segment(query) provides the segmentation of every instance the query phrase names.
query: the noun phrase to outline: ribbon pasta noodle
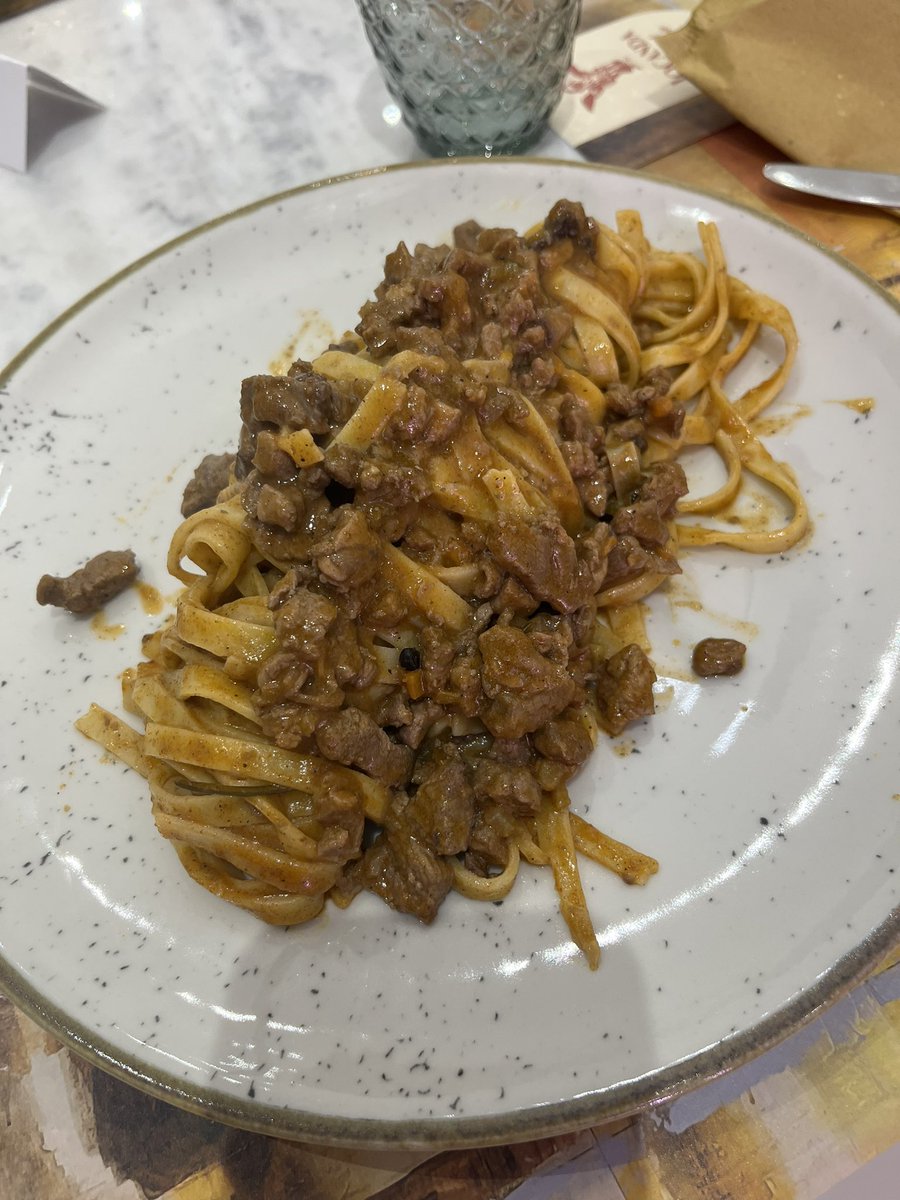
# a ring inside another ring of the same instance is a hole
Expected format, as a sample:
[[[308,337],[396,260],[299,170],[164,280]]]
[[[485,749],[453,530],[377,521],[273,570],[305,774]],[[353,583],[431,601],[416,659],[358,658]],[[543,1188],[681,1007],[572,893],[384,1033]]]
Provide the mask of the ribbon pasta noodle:
[[[229,488],[175,530],[167,568],[185,587],[173,617],[144,642],[144,660],[123,677],[123,705],[139,728],[94,705],[77,723],[80,730],[146,778],[157,828],[201,887],[271,923],[290,925],[316,918],[329,898],[343,908],[363,889],[428,922],[450,889],[474,900],[499,901],[511,891],[523,863],[551,869],[570,934],[593,968],[601,957],[577,862],[585,857],[639,886],[657,871],[657,861],[609,837],[570,810],[567,786],[602,732],[614,735],[652,710],[653,673],[638,602],[677,572],[680,548],[724,545],[762,555],[789,549],[809,527],[803,496],[790,469],[770,456],[753,427],[785,385],[797,346],[788,310],[729,276],[717,228],[699,224],[700,255],[660,250],[649,244],[637,212],[620,212],[614,230],[587,218],[580,206],[562,200],[525,236],[469,223],[457,230],[454,247],[397,247],[355,333],[282,377],[253,376],[242,385],[242,431]],[[750,475],[781,495],[788,516],[772,528],[741,527],[732,518]],[[762,335],[782,341],[784,355],[768,377],[730,396],[732,375]],[[720,459],[723,478],[706,495],[688,495],[679,456],[700,446]]]

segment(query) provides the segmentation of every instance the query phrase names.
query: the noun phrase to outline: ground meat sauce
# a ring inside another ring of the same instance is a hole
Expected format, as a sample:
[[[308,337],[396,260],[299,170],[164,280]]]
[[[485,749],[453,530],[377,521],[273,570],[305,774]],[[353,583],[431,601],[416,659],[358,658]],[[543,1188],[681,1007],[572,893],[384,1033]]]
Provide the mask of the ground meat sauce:
[[[256,376],[244,382],[241,399],[242,432],[234,470],[243,488],[248,530],[262,558],[284,567],[284,578],[270,596],[278,647],[258,671],[259,714],[264,734],[282,747],[311,752],[366,772],[392,790],[384,827],[345,849],[346,866],[335,892],[341,901],[367,888],[395,908],[430,922],[452,884],[451,856],[483,876],[505,865],[507,836],[517,818],[536,811],[545,793],[563,786],[589,756],[592,741],[580,716],[587,704],[612,735],[653,711],[654,669],[636,644],[602,658],[594,640],[598,602],[603,589],[652,571],[665,576],[678,571],[667,524],[687,486],[681,466],[668,462],[640,468],[640,453],[650,434],[677,434],[685,413],[668,395],[669,376],[658,370],[633,387],[609,387],[606,420],[597,423],[585,402],[560,385],[557,350],[572,331],[572,319],[542,288],[538,267],[593,254],[598,230],[578,204],[556,204],[538,237],[468,223],[455,231],[454,246],[398,248],[386,257],[385,274],[347,346],[380,357],[412,350],[441,364],[422,361],[403,378],[404,401],[364,453],[332,439],[362,402],[368,382],[324,378],[308,362],[295,362],[286,377]],[[516,430],[533,410],[542,415],[571,473],[584,509],[580,527],[566,527],[549,507],[533,519],[508,514],[488,524],[440,510],[434,523],[415,520],[434,487],[425,463],[456,454],[474,415],[482,431],[502,419]],[[383,556],[386,543],[447,576],[466,572],[473,619],[462,634],[432,621],[412,621],[408,597],[386,585]],[[378,673],[378,650],[399,627],[417,627],[416,644],[401,648],[393,686],[371,687]],[[320,461],[299,467],[284,449],[286,435],[307,429],[322,452]],[[505,381],[465,368],[465,359],[501,360],[508,365]]]
[[[39,580],[36,591],[36,597],[39,604],[61,607],[74,614],[86,614],[96,612],[127,588],[137,577],[139,571],[134,554],[131,550],[102,552],[93,558],[84,566],[66,577],[58,577],[46,574]]]

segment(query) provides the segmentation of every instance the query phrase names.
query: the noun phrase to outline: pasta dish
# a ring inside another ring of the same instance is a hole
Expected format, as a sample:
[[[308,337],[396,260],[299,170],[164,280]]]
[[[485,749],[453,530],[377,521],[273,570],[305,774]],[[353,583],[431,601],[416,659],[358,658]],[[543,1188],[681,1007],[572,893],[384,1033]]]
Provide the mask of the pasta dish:
[[[196,883],[268,922],[289,925],[314,919],[329,899],[342,908],[367,889],[400,911],[430,923],[449,892],[494,902],[509,894],[522,862],[551,868],[572,939],[595,968],[600,952],[576,862],[585,856],[640,885],[657,870],[655,860],[607,836],[570,810],[567,786],[601,736],[653,713],[655,680],[638,604],[677,571],[682,548],[723,545],[768,555],[791,547],[807,530],[807,511],[791,471],[771,457],[754,431],[754,421],[781,391],[795,355],[796,337],[788,310],[729,275],[715,225],[698,225],[702,256],[653,248],[635,211],[619,212],[613,229],[587,217],[580,205],[560,200],[541,224],[522,235],[469,222],[455,230],[452,246],[397,247],[353,334],[281,376],[255,375],[241,386],[241,436],[224,488],[185,519],[172,538],[167,568],[185,587],[173,618],[144,641],[144,660],[123,679],[124,705],[139,728],[94,705],[77,727],[147,778],[156,824]],[[765,328],[780,336],[785,352],[770,376],[737,396],[728,394],[729,377]],[[772,528],[729,520],[751,474],[782,496],[786,517]],[[720,457],[722,482],[706,495],[689,497],[680,455],[700,445]],[[714,649],[702,674],[728,673],[740,663]]]

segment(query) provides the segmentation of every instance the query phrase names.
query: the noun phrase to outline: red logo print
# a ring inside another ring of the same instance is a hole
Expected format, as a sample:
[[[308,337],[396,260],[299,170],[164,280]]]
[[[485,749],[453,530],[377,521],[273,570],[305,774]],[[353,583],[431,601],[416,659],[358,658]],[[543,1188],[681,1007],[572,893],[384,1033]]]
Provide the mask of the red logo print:
[[[621,76],[632,72],[637,68],[631,63],[618,59],[587,71],[582,70],[572,65],[566,81],[565,91],[570,94],[580,95],[583,106],[589,111],[593,111],[596,100]]]

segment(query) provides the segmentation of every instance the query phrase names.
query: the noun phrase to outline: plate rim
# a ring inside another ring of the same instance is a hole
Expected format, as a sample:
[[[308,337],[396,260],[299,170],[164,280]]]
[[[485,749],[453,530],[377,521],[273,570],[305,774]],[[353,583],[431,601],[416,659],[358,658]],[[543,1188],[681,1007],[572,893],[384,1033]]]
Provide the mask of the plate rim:
[[[345,1148],[439,1150],[519,1142],[574,1131],[634,1112],[693,1089],[748,1062],[803,1027],[869,975],[900,942],[900,904],[858,944],[819,975],[816,982],[755,1023],[662,1068],[574,1097],[483,1116],[399,1119],[353,1118],[321,1114],[223,1095],[206,1086],[189,1084],[164,1070],[150,1070],[135,1057],[127,1054],[44,998],[40,991],[0,953],[0,986],[10,1000],[33,1021],[86,1061],[142,1091],[194,1114],[253,1132]],[[632,178],[707,199],[771,225],[825,255],[856,278],[900,316],[900,302],[867,273],[818,240],[771,214],[711,191],[645,171],[549,157],[515,156],[491,159],[461,157],[389,164],[326,177],[286,189],[220,214],[175,236],[118,270],[74,301],[24,345],[0,372],[0,389],[5,389],[12,379],[57,332],[122,282],[184,244],[230,222],[302,194],[358,180],[411,171],[476,167],[487,170],[515,166],[561,168]]]
[[[164,1101],[193,1114],[254,1133],[346,1149],[438,1151],[518,1143],[574,1132],[633,1114],[686,1093],[748,1063],[805,1026],[862,982],[900,943],[900,905],[860,943],[819,976],[815,984],[752,1026],[730,1035],[661,1070],[656,1070],[580,1096],[484,1116],[421,1118],[407,1120],[340,1117],[229,1097],[201,1085],[188,1085],[164,1069],[151,1072],[41,996],[25,977],[0,956],[0,988],[26,1016],[87,1062],[152,1097]]]

